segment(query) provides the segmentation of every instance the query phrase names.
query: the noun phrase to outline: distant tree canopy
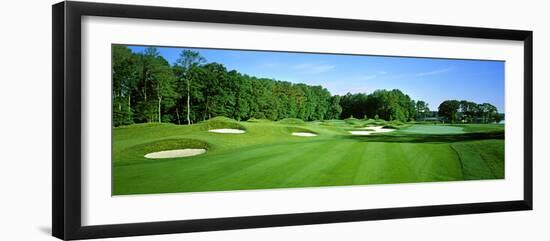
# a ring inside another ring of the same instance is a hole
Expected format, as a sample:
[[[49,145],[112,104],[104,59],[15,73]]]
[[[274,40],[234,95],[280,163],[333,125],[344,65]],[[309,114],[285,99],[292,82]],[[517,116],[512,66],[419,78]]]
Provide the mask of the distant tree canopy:
[[[502,120],[502,115],[498,113],[497,108],[491,104],[487,103],[478,104],[476,103],[464,100],[460,101],[456,100],[446,100],[439,105],[438,112],[439,116],[444,117],[448,121],[452,123],[460,122],[465,123],[489,123],[498,122]]]
[[[298,118],[306,120],[338,119],[342,110],[339,96],[332,96],[329,91],[321,86],[314,86],[293,83],[244,75],[236,71],[229,71],[220,63],[208,63],[196,52],[184,50],[175,64],[171,66],[158,52],[156,48],[148,48],[142,53],[134,53],[126,46],[114,45],[113,50],[112,64],[113,92],[113,121],[115,126],[147,122],[169,122],[181,124],[188,124],[218,116],[224,116],[240,120],[246,120],[252,118],[264,118],[274,120],[286,118]]]
[[[417,119],[420,119],[428,117],[430,111],[428,103],[427,103],[424,101],[420,100],[416,102],[416,111],[415,109]]]
[[[264,78],[259,78],[240,73],[234,70],[228,71],[224,65],[217,63],[209,63],[197,52],[184,49],[172,67],[160,54],[156,48],[148,48],[140,53],[134,53],[126,46],[114,45],[112,49],[112,72],[113,124],[116,126],[148,122],[169,122],[179,124],[191,124],[217,116],[224,116],[238,120],[247,120],[251,118],[277,120],[288,118],[297,118],[308,121],[329,119],[362,118],[377,118],[388,120],[407,121],[425,117],[430,111],[425,101],[415,101],[398,89],[390,90],[377,90],[370,94],[360,93],[333,96],[326,88],[298,83],[293,83]],[[494,119],[496,108],[491,110],[491,104],[483,105],[483,111],[478,104],[475,110],[467,103],[459,102],[458,106],[440,108],[441,115],[453,117],[460,107],[460,118],[478,118],[479,113],[484,113],[483,118],[487,121]]]
[[[392,90],[377,90],[370,94],[359,93],[355,94],[348,93],[342,97],[341,102],[342,109],[341,118],[347,118],[353,117],[358,118],[378,118],[386,120],[392,120],[407,121],[415,119],[417,114],[416,105],[415,101],[398,89]]]

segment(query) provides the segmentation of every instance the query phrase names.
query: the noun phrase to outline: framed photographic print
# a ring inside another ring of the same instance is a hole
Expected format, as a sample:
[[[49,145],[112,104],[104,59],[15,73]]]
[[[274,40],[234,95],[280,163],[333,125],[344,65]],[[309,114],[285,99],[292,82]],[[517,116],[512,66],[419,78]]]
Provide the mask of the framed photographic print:
[[[524,210],[532,210],[532,31],[527,31],[237,12],[79,2],[61,2],[53,6],[53,235],[62,239],[78,239],[374,220]]]

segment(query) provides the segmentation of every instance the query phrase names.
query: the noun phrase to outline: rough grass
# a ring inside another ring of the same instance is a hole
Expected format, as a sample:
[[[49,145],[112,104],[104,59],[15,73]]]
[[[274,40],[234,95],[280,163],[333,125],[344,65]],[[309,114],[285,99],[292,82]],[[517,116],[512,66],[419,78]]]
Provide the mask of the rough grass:
[[[415,131],[417,124],[392,132],[369,136],[352,136],[345,130],[352,125],[343,120],[336,120],[295,124],[283,124],[279,122],[239,122],[229,119],[213,119],[218,122],[242,125],[248,131],[240,135],[217,135],[207,131],[211,120],[193,125],[150,124],[113,128],[113,195],[134,194],[213,191],[305,187],[444,181],[503,178],[504,168],[504,132],[495,130],[494,126],[450,126],[453,133],[434,125],[420,125],[435,128],[431,131],[423,129],[423,133],[406,132],[411,128]],[[160,149],[178,147],[182,138],[186,143],[197,141],[197,145],[206,145],[208,152],[202,155],[162,160],[151,160],[143,157],[146,151]],[[320,135],[314,138],[297,138],[289,134],[294,131],[315,133]],[[456,134],[453,128],[457,128],[462,131]]]

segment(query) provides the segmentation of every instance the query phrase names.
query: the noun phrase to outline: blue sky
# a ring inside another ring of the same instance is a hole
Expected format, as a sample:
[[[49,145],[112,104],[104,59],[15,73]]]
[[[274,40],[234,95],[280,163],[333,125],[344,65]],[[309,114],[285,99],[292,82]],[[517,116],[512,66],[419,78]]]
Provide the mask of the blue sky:
[[[173,65],[181,51],[187,49],[197,51],[209,62],[217,62],[223,64],[229,70],[236,70],[241,73],[253,76],[269,78],[297,83],[304,83],[312,85],[321,85],[329,90],[333,94],[343,95],[348,92],[355,93],[361,92],[370,93],[377,89],[400,89],[415,100],[423,100],[429,103],[430,110],[436,110],[441,102],[448,99],[467,100],[479,103],[487,102],[496,106],[499,112],[504,112],[504,61],[463,60],[402,57],[364,56],[329,54],[318,54],[282,52],[229,50],[192,48],[173,48],[157,47],[160,54]],[[142,52],[146,47],[140,46],[129,46],[133,52]]]

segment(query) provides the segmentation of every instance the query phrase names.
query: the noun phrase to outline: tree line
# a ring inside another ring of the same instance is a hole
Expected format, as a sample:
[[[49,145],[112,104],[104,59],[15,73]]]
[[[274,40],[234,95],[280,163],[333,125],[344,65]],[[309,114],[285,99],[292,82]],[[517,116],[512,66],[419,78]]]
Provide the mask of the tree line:
[[[500,122],[502,118],[502,115],[498,113],[497,108],[493,105],[489,103],[483,103],[479,104],[474,102],[463,100],[446,100],[440,104],[438,108],[438,112],[439,116],[443,117],[447,121],[453,123],[461,122],[464,123],[489,123]]]
[[[339,102],[339,97],[331,95],[329,91],[321,86],[313,86],[250,76],[233,70],[229,71],[220,63],[206,63],[205,59],[196,52],[189,50],[183,50],[176,61],[172,66],[161,56],[156,48],[148,48],[140,53],[134,53],[126,46],[114,45],[112,51],[112,68],[113,86],[112,90],[113,104],[113,122],[114,126],[148,122],[170,122],[180,124],[191,124],[217,116],[224,116],[238,120],[246,120],[251,118],[277,120],[288,118],[296,118],[307,120],[339,119],[341,109]]]
[[[332,95],[327,89],[322,87],[251,76],[227,69],[221,63],[209,62],[197,52],[183,49],[172,66],[154,47],[146,48],[143,52],[135,53],[124,45],[112,45],[112,79],[113,83],[112,94],[113,126],[150,122],[167,122],[179,124],[191,124],[217,116],[224,116],[238,120],[247,120],[251,118],[277,120],[288,118],[297,118],[308,121],[329,119],[362,118],[407,121],[424,118],[430,111],[427,103],[423,101],[415,101],[398,89],[390,90],[377,90],[370,94],[361,93],[341,95]],[[470,116],[459,109],[455,112],[453,101],[447,108],[447,103],[439,112],[453,121]],[[492,114],[486,114],[486,119],[494,118]]]
[[[349,93],[341,97],[340,103],[342,107],[341,118],[369,118],[389,120],[409,121],[424,117],[424,116],[429,110],[428,104],[424,101],[417,101],[413,100],[407,95],[400,90],[394,89],[392,90],[377,90],[370,94],[360,93],[353,94]]]

